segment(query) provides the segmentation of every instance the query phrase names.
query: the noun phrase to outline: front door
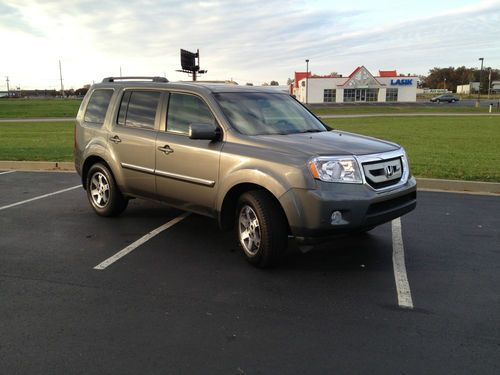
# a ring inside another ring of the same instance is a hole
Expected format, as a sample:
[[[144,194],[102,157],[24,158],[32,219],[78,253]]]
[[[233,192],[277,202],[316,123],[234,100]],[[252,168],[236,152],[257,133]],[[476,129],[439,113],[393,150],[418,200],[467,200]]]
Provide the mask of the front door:
[[[156,189],[159,198],[175,206],[208,215],[214,215],[216,193],[218,188],[218,179],[220,152],[223,145],[223,141],[193,140],[188,137],[189,125],[195,123],[202,124],[211,124],[218,126],[215,118],[206,102],[200,97],[194,95],[181,93],[171,93],[169,100],[166,127],[165,131],[159,131],[156,143]]]
[[[365,89],[356,89],[355,96],[356,94],[356,102],[365,102],[366,100],[366,94],[367,90]]]

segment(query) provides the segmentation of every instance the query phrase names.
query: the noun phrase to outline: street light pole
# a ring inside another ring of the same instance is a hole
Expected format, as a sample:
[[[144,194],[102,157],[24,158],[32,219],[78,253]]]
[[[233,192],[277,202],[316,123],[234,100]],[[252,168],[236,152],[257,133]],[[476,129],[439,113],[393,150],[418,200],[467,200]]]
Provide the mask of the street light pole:
[[[482,57],[478,59],[481,61],[480,75],[479,78],[478,96],[476,103],[476,107],[479,107],[480,105],[480,96],[481,84],[482,76],[483,66],[484,58]]]
[[[309,59],[307,59],[305,60],[306,64],[306,106],[308,103],[308,81],[309,71],[308,67]]]
[[[488,86],[488,99],[490,99],[491,89],[491,67],[489,71]]]

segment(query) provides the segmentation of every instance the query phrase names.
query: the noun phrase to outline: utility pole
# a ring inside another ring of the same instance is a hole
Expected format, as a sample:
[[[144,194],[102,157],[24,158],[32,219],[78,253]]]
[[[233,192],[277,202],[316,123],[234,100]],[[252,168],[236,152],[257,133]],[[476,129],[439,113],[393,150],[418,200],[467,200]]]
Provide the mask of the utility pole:
[[[10,91],[9,82],[9,78],[10,77],[6,76],[7,90],[7,97],[10,97]]]
[[[60,77],[61,93],[63,99],[65,95],[64,94],[63,80],[62,75],[61,62],[59,59],[59,65]]]

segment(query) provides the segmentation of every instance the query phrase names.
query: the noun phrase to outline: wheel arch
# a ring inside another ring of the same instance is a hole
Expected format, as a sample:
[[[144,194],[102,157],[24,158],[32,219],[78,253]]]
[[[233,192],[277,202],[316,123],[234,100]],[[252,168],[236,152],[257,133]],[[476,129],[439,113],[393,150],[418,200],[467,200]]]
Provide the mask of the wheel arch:
[[[234,224],[238,200],[241,195],[249,191],[254,191],[258,190],[267,192],[274,200],[281,211],[282,216],[286,222],[289,234],[290,230],[286,214],[277,196],[268,189],[261,185],[255,183],[245,182],[244,183],[240,183],[233,186],[226,192],[218,213],[218,220],[220,228],[223,230],[229,231],[233,228]]]
[[[100,163],[106,166],[113,175],[114,178],[116,176],[115,175],[112,169],[105,159],[104,160],[101,156],[95,155],[91,155],[85,159],[82,169],[82,176],[81,174],[83,188],[86,189],[86,183],[88,172],[92,166],[93,165],[97,163]]]

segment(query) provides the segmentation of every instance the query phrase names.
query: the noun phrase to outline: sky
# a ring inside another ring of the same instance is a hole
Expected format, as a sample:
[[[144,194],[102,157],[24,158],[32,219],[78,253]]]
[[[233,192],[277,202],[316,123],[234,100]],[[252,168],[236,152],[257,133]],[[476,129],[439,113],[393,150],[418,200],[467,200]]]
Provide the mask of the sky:
[[[305,59],[309,59],[309,70],[320,75],[336,72],[347,76],[357,67],[363,65],[376,76],[379,70],[396,70],[400,73],[425,74],[432,68],[455,66],[479,67],[479,57],[484,57],[484,65],[500,70],[500,0],[409,0],[346,1],[328,0],[205,0],[201,1],[181,0],[0,0],[0,90],[6,90],[5,77],[9,77],[11,88],[32,89],[60,89],[58,61],[61,61],[64,87],[76,89],[109,76],[129,75],[166,76],[170,81],[189,80],[188,75],[175,71],[180,68],[180,49],[200,50],[201,68],[209,71],[200,80],[234,80],[241,84],[251,82],[257,85],[275,80],[283,85],[297,71],[306,71]]]

